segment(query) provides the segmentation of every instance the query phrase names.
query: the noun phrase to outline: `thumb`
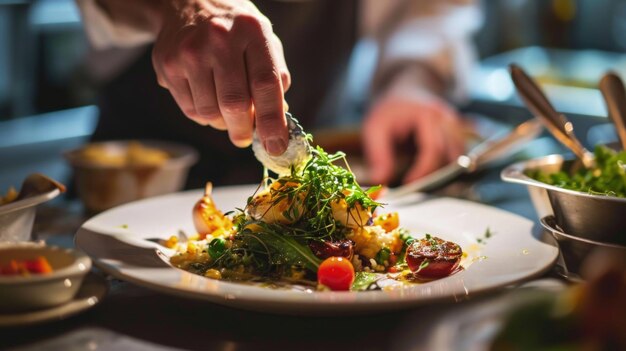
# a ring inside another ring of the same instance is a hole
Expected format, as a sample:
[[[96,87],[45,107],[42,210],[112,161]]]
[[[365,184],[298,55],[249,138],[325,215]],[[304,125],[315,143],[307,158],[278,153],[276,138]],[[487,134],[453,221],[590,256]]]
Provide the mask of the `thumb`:
[[[376,123],[366,123],[362,136],[366,161],[368,165],[368,170],[371,178],[371,182],[375,184],[387,184],[393,175],[394,163],[393,144],[392,133],[383,126],[376,125]]]

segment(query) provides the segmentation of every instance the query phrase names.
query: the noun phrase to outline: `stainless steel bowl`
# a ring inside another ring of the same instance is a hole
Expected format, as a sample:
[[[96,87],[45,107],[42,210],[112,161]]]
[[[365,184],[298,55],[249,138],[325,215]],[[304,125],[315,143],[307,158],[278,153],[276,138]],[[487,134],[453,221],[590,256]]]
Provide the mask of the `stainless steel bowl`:
[[[554,216],[546,216],[541,219],[541,225],[552,234],[558,243],[562,258],[565,271],[563,275],[571,279],[581,278],[586,279],[583,267],[587,259],[595,252],[600,252],[604,255],[615,253],[618,256],[626,256],[626,246],[595,241],[567,234],[559,227],[555,220]]]
[[[502,171],[501,177],[504,181],[526,185],[539,219],[553,214],[557,225],[567,233],[576,236],[600,242],[626,245],[626,198],[591,194],[561,188],[537,181],[527,176],[525,171],[532,170],[540,170],[549,174],[562,170],[569,171],[575,162],[565,158],[561,155],[551,155],[513,164]]]

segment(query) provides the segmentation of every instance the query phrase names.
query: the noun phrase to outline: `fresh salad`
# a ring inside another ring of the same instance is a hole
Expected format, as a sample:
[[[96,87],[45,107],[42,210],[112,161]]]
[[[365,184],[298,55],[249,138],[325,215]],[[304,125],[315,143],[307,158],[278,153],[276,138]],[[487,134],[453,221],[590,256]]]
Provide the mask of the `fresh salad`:
[[[548,173],[538,170],[531,170],[527,171],[527,175],[532,178],[541,182],[567,189],[579,191],[591,194],[621,197],[626,197],[626,151],[617,152],[604,146],[599,145],[594,149],[594,153],[596,161],[596,167],[592,169],[581,169],[573,173],[562,171],[552,173]]]
[[[277,287],[297,284],[320,290],[369,290],[381,288],[380,280],[392,280],[406,282],[421,282],[445,277],[461,269],[460,262],[464,254],[459,245],[428,234],[420,239],[414,238],[400,226],[398,213],[379,213],[380,204],[374,197],[381,187],[373,187],[365,190],[358,184],[345,159],[345,153],[329,154],[319,147],[312,150],[310,158],[300,166],[291,168],[291,173],[274,179],[268,177],[240,209],[225,214],[220,211],[211,196],[211,183],[207,184],[204,197],[197,202],[193,210],[194,222],[197,234],[183,244],[177,242],[177,237],[173,236],[163,244],[179,251],[170,260],[174,266],[211,278],[238,281],[260,282]]]

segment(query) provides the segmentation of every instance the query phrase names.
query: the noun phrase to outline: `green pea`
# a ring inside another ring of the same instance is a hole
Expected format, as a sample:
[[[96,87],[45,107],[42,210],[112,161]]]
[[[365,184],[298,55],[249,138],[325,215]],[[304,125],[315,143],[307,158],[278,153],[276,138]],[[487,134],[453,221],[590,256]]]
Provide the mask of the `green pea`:
[[[389,248],[382,248],[377,254],[375,258],[375,259],[377,263],[382,265],[386,260],[388,263],[389,257],[390,259],[391,252]]]
[[[209,255],[212,259],[216,259],[223,255],[226,250],[226,241],[222,238],[215,238],[209,243],[208,248],[207,250]]]

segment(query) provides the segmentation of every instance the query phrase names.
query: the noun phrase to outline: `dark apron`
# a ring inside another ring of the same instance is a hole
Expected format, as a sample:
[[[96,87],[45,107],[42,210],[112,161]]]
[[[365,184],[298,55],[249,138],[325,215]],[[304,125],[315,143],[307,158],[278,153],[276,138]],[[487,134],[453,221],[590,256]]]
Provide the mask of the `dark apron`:
[[[126,70],[102,87],[98,101],[101,116],[92,140],[135,139],[158,139],[181,142],[195,147],[201,154],[198,164],[192,168],[186,187],[191,188],[203,187],[205,182],[210,180],[216,185],[238,184],[259,182],[262,175],[261,165],[255,160],[250,148],[240,149],[233,146],[228,139],[227,133],[198,125],[184,116],[167,90],[157,85],[149,50]],[[314,0],[284,1],[254,1],[258,8],[272,21],[274,30],[283,42],[286,60],[292,76],[292,85],[286,96],[291,112],[300,119],[305,127],[310,129],[326,94],[345,68],[356,37],[356,0]]]

